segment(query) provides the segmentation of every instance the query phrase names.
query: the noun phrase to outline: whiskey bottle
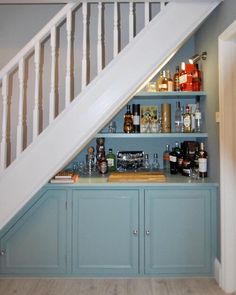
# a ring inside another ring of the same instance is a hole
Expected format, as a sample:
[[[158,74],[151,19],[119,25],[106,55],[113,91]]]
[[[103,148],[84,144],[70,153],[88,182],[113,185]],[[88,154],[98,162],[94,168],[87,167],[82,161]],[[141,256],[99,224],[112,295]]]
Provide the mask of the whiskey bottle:
[[[181,64],[181,70],[179,74],[179,83],[180,91],[185,91],[186,86],[187,82],[187,74],[185,70],[185,64],[183,61]]]
[[[199,177],[203,178],[207,177],[207,160],[208,156],[206,150],[205,152],[204,144],[202,141],[200,144],[200,148],[198,154],[199,171]]]
[[[156,91],[160,91],[162,81],[163,77],[163,72],[161,71],[159,76],[156,82]]]
[[[130,110],[130,105],[127,105],[127,110],[124,116],[124,122],[123,131],[126,133],[133,133],[134,129],[133,122],[133,117]]]
[[[190,109],[188,105],[186,107],[186,112],[184,114],[184,133],[190,133],[191,131],[191,118]]]
[[[172,92],[173,90],[173,81],[171,77],[171,74],[169,70],[168,69],[166,73],[167,75],[167,91]]]
[[[105,156],[105,151],[103,151],[102,153],[101,151],[101,156],[98,163],[98,168],[99,172],[103,175],[107,173],[108,171],[108,163]]]
[[[198,64],[195,64],[195,68],[192,73],[192,87],[193,91],[201,91],[202,85],[202,74],[200,70],[199,69]]]
[[[140,104],[133,104],[132,107],[133,123],[133,127],[134,133],[140,133]]]
[[[108,172],[111,172],[116,170],[116,157],[111,148],[110,148],[106,157],[107,162],[108,166]]]
[[[179,66],[176,66],[176,71],[174,75],[173,80],[174,91],[180,91],[179,76],[180,72],[179,74]]]
[[[163,70],[162,77],[162,79],[159,85],[159,91],[164,92],[168,91],[168,80],[166,76],[166,72],[167,71]]]

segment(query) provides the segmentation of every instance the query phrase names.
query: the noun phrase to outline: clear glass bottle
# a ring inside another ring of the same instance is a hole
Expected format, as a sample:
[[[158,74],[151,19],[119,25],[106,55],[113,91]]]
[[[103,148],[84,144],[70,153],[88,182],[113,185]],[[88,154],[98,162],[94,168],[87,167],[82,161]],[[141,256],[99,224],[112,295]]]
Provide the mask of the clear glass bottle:
[[[127,105],[127,110],[124,116],[124,122],[123,131],[126,133],[133,133],[134,129],[133,122],[133,117],[130,110],[130,105]]]
[[[156,152],[153,156],[152,169],[153,170],[159,170],[160,169],[160,165],[158,159],[158,155]]]
[[[195,112],[193,108],[191,108],[191,132],[194,133],[195,131]]]
[[[87,150],[86,161],[86,166],[88,175],[91,176],[94,171],[95,161],[94,149],[91,145],[90,148],[89,146]]]
[[[143,168],[146,170],[150,170],[151,167],[150,166],[149,156],[150,155],[146,154],[144,156]]]
[[[195,132],[199,132],[197,133],[201,132],[202,126],[202,115],[200,109],[199,104],[198,102],[196,106],[195,117]]]
[[[180,101],[176,102],[175,120],[175,131],[176,133],[180,133],[182,132],[182,128],[181,111],[180,102],[178,102]]]
[[[106,156],[107,161],[108,165],[108,172],[111,172],[116,170],[116,157],[111,148],[110,148],[107,155]]]
[[[190,109],[188,105],[186,107],[186,112],[184,114],[184,133],[190,133],[191,131],[191,118]]]
[[[163,153],[163,170],[168,171],[169,171],[170,164],[169,162],[170,146],[169,144],[166,144],[166,148],[164,152]]]

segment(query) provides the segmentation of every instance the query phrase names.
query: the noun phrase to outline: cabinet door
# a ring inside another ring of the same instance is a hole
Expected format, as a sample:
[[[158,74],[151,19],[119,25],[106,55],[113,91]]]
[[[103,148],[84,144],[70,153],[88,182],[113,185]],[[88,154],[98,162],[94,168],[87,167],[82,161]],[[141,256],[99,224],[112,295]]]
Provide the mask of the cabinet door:
[[[89,190],[77,190],[73,192],[73,268],[73,272],[85,275],[91,274],[96,275],[102,274],[107,275],[117,274],[115,275],[138,274],[138,190],[103,190]]]
[[[1,273],[8,274],[45,274],[52,273],[54,274],[65,273],[66,269],[66,195],[66,191],[60,190],[48,190],[43,195],[17,222],[7,233],[1,240],[1,249],[3,254],[0,258],[1,266]]]
[[[150,274],[211,274],[211,236],[210,223],[211,219],[210,200],[210,191],[206,190],[196,190],[183,189],[179,190],[147,190],[145,193],[145,273]]]

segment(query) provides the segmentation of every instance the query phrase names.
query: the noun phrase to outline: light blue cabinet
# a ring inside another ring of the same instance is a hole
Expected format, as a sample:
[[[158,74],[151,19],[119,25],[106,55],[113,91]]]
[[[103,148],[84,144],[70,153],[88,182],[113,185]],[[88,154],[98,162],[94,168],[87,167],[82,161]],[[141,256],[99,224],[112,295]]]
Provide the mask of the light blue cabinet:
[[[125,275],[138,274],[139,256],[138,250],[139,232],[138,212],[139,194],[138,190],[86,189],[88,190],[73,190],[73,241],[72,245],[73,251],[72,266],[72,272],[84,275],[92,274],[97,275]]]
[[[23,212],[16,217],[2,235],[0,242],[0,276],[13,275],[96,276],[181,276],[202,275],[211,276],[213,264],[216,252],[216,221],[217,185],[199,184],[176,184],[164,184],[150,185],[146,184],[86,185],[48,185],[39,192]]]
[[[211,192],[208,190],[190,190],[186,189],[176,190],[158,190],[145,190],[145,274],[181,274],[185,275],[190,274],[210,274],[212,270],[211,233]]]
[[[67,244],[66,227],[67,222],[66,215],[66,190],[51,190],[49,189],[44,192],[40,198],[16,223],[6,234],[1,240],[0,270],[2,274],[15,274],[19,275],[34,274],[61,274],[66,273],[66,242]]]

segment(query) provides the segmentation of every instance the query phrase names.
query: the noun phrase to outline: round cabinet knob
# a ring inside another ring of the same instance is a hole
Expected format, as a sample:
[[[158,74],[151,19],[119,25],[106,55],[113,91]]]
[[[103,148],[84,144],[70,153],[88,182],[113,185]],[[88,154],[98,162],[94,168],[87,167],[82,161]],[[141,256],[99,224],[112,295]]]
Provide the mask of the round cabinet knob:
[[[150,235],[150,230],[146,230],[146,235]]]
[[[138,230],[133,230],[133,235],[137,236],[138,234]]]

